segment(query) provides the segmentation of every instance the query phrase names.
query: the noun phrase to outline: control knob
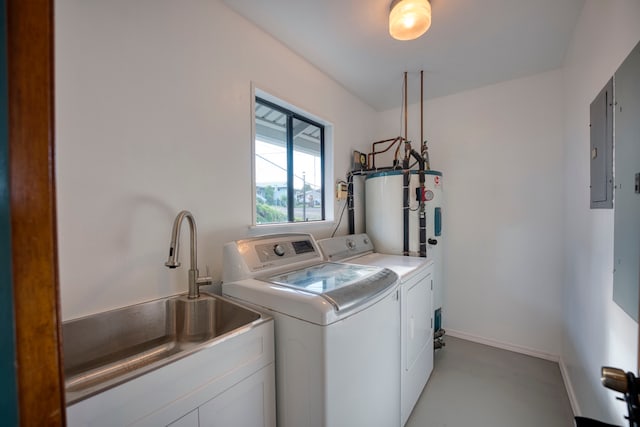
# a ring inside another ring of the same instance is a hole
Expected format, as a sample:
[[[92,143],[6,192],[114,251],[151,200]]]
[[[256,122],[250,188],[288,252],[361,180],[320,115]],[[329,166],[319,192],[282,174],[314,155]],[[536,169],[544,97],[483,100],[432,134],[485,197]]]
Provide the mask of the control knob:
[[[281,256],[285,255],[285,251],[284,247],[280,244],[275,244],[273,250],[276,255],[281,257]]]

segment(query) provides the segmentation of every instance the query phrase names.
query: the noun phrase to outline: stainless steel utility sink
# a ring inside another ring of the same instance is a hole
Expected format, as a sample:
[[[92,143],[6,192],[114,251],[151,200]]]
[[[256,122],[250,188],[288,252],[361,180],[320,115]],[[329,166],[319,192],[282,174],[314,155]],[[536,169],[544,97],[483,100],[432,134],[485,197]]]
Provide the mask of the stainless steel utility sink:
[[[266,321],[260,313],[237,304],[223,297],[202,293],[198,299],[189,299],[185,296],[171,297],[134,305],[65,322],[62,326],[65,380],[67,404],[71,404],[188,355],[200,349],[223,341],[228,337]]]

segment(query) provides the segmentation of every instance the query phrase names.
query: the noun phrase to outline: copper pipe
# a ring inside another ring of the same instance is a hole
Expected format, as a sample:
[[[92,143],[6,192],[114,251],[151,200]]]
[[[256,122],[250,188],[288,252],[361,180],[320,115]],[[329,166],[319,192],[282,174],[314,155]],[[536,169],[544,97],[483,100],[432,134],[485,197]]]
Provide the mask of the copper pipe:
[[[383,140],[372,143],[372,152],[368,154],[368,161],[371,168],[375,170],[375,155],[380,154],[386,152],[392,148],[395,144],[402,140],[402,136],[394,138]],[[384,150],[380,151],[376,151],[376,145],[386,143],[392,141]],[[398,150],[396,150],[396,161],[397,159],[397,154]]]
[[[396,150],[394,154],[394,160],[396,163],[398,159],[398,155],[401,145],[402,145],[402,141],[404,141],[405,140],[401,137],[397,137],[397,139],[399,139],[401,143],[396,147]]]
[[[405,70],[404,75],[404,132],[404,138],[406,142],[408,139],[408,135],[407,131],[408,125],[408,119],[407,115],[408,111],[407,90],[407,73]]]
[[[394,141],[400,137],[394,137],[396,138],[391,138],[374,142],[372,144],[372,150],[376,151],[375,150],[375,145],[376,145],[387,142]]]
[[[424,125],[423,120],[424,116],[423,109],[423,101],[424,97],[423,92],[423,70],[421,70],[420,73],[421,84],[420,91],[420,120],[421,132],[420,137],[421,151],[422,151],[424,143]]]

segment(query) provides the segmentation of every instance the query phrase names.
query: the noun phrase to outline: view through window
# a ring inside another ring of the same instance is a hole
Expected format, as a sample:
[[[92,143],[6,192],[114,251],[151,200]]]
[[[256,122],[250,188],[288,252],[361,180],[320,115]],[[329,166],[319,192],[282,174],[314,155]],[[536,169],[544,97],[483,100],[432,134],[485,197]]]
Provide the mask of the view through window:
[[[325,219],[324,208],[324,126],[308,118],[266,100],[256,97],[255,117],[256,133],[254,150],[255,154],[256,224],[268,224],[294,222],[319,221]]]

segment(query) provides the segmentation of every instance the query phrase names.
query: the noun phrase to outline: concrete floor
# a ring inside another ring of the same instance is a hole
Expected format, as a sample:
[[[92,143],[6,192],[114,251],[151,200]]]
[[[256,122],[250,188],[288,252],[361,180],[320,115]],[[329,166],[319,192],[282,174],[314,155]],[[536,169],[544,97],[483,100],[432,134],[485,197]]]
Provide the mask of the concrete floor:
[[[574,427],[573,415],[558,364],[545,360],[446,336],[446,348],[436,351],[433,372],[405,427],[542,427]]]

